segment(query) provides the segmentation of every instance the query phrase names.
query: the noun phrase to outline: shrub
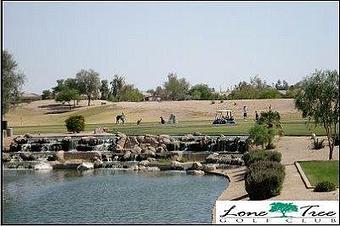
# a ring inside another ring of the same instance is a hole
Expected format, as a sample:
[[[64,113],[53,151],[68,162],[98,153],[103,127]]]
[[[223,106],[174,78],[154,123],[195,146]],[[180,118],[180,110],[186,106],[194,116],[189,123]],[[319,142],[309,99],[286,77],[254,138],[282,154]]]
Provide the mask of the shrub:
[[[71,132],[75,132],[79,133],[80,131],[84,131],[85,127],[85,120],[83,116],[81,115],[74,115],[76,116],[72,116],[65,120],[66,126],[68,131]]]
[[[265,143],[266,145],[269,141],[269,140],[274,138],[273,134],[271,133],[269,133],[269,129],[266,127],[265,126],[256,124],[256,125],[249,130],[250,137],[253,142],[257,145],[261,145],[264,150],[265,147]]]
[[[258,151],[252,151],[245,154],[242,157],[245,163],[245,165],[249,167],[252,164],[258,161],[269,161],[280,162],[282,156],[280,152],[276,151],[270,151],[260,150]]]
[[[323,182],[319,182],[314,189],[315,192],[328,192],[336,190],[336,185],[333,183],[329,181],[321,181]]]
[[[274,196],[279,195],[282,189],[282,185],[284,180],[285,174],[285,170],[283,165],[277,162],[271,161],[258,161],[249,166],[249,171],[245,177],[245,187],[248,194],[251,200],[260,200],[267,199]]]

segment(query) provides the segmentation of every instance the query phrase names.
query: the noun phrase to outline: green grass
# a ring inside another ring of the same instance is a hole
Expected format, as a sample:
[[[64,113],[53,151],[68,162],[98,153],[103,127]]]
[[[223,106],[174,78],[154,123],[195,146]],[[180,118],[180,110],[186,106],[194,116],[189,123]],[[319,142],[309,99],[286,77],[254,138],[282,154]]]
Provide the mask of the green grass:
[[[338,187],[339,185],[338,181],[339,169],[339,161],[337,160],[332,161],[330,160],[327,160],[323,161],[298,161],[311,184],[314,186],[318,183],[322,181],[329,181],[335,183]]]
[[[227,135],[247,135],[250,128],[254,125],[254,121],[243,122],[245,121],[239,121],[237,125],[233,126],[221,125],[212,125],[211,121],[205,120],[207,121],[186,121],[171,125],[169,124],[162,125],[154,122],[146,122],[137,127],[135,123],[128,123],[124,125],[117,125],[112,123],[94,124],[86,124],[85,131],[89,132],[100,126],[109,128],[112,132],[121,132],[129,135],[158,134],[180,135],[197,132],[207,135],[218,135],[222,134]],[[282,125],[285,135],[292,136],[310,136],[313,131],[318,135],[325,135],[323,128],[319,127],[314,130],[309,130],[304,121],[283,121]],[[66,129],[64,125],[49,125],[45,126],[36,126],[14,127],[14,134],[37,133],[65,133]]]

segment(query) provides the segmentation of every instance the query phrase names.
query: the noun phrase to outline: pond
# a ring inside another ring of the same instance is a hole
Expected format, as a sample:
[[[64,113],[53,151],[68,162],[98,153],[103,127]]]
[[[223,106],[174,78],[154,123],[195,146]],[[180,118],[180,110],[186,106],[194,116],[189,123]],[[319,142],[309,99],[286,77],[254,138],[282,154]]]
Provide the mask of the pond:
[[[72,170],[34,171],[30,170],[3,170],[3,223],[19,224],[23,223],[38,224],[49,224],[76,223],[83,224],[96,223],[100,224],[127,223],[211,223],[211,213],[214,202],[229,182],[223,177],[213,175],[201,176],[186,175],[184,171],[138,172],[107,169],[97,169],[83,172]]]

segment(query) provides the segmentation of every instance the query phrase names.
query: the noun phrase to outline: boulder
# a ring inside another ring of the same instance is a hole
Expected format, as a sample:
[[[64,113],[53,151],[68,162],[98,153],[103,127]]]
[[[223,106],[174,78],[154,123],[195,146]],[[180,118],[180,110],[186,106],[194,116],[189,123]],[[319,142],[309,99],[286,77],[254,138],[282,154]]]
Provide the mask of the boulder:
[[[197,176],[205,175],[204,171],[200,170],[188,170],[185,172],[189,175],[199,175]]]
[[[203,167],[203,171],[210,172],[215,171],[216,170],[216,166],[214,165],[204,165]]]
[[[53,169],[51,165],[49,163],[43,162],[44,163],[40,163],[34,166],[34,169],[37,170],[51,170]]]
[[[124,155],[123,156],[124,161],[125,160],[129,160],[131,157],[131,151],[126,151]]]
[[[118,133],[118,138],[116,143],[118,148],[119,145],[122,149],[123,148],[125,147],[125,142],[126,144],[127,137],[126,135],[122,133]]]
[[[130,149],[137,145],[138,147],[139,143],[136,137],[134,136],[130,137],[127,137],[126,140],[124,148],[126,149]]]
[[[163,147],[161,146],[160,146],[156,148],[156,153],[164,153],[165,151]]]
[[[188,142],[189,141],[194,141],[195,139],[195,138],[192,134],[189,134],[185,135],[183,138],[182,136],[182,141]]]
[[[47,160],[48,161],[56,161],[58,159],[56,155],[57,154],[51,154],[53,155],[48,155]]]
[[[78,164],[77,170],[87,170],[92,169],[94,168],[94,164],[89,162],[85,162],[81,163],[79,166]]]
[[[2,161],[5,162],[9,162],[11,159],[10,154],[8,153],[2,153]]]
[[[151,150],[153,149],[144,149],[143,148],[142,153],[148,157],[155,157],[156,155],[154,151]]]
[[[37,159],[35,158],[34,157],[30,152],[21,152],[23,153],[19,153],[21,154],[19,155],[22,160],[25,161],[33,161]]]
[[[203,165],[199,162],[194,162],[192,165],[192,169],[195,170],[202,170],[203,169]]]
[[[137,145],[135,145],[132,150],[132,153],[139,154],[142,152],[142,148],[141,148]]]
[[[94,161],[94,168],[101,168],[103,165],[103,161],[102,161],[99,159],[98,159]]]
[[[160,168],[156,167],[145,167],[143,170],[143,171],[150,172],[160,171]]]
[[[176,170],[184,170],[184,168],[180,162],[176,161],[171,161],[171,169]]]
[[[123,153],[124,149],[123,150],[123,146],[119,145],[116,145],[116,147],[115,151],[118,153]]]
[[[151,162],[147,160],[144,160],[139,163],[139,164],[143,166],[146,166]]]
[[[148,156],[147,161],[152,162],[158,161],[154,158],[150,157],[149,157]]]

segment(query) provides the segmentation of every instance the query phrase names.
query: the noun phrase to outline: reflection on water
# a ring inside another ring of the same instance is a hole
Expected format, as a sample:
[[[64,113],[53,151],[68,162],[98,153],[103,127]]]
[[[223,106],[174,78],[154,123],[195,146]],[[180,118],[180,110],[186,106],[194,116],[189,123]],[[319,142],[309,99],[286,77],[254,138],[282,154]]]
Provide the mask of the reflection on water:
[[[4,223],[111,223],[211,223],[211,209],[216,199],[228,183],[224,178],[217,176],[190,176],[181,171],[153,172],[138,172],[134,171],[128,172],[109,169],[97,169],[80,172],[73,170],[35,171],[25,170],[4,170],[3,217]]]

